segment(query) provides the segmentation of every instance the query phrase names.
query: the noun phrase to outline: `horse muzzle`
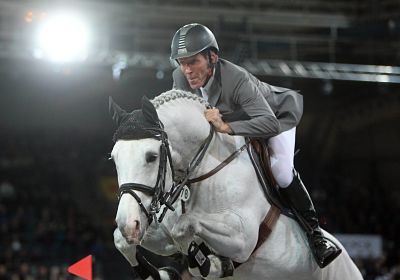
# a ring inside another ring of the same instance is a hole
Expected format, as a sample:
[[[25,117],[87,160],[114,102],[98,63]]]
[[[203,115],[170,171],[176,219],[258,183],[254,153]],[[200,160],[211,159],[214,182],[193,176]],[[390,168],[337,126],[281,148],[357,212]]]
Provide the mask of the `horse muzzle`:
[[[128,224],[124,223],[118,223],[117,221],[118,227],[118,228],[128,244],[139,244],[142,236],[142,233],[140,225],[140,221],[136,220],[135,220]]]

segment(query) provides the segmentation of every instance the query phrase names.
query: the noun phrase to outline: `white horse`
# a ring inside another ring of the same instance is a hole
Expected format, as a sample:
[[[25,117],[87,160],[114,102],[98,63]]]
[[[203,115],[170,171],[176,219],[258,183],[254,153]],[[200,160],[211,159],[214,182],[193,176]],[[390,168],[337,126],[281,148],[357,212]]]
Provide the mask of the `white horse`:
[[[135,257],[136,245],[140,245],[158,255],[170,255],[178,251],[187,254],[190,241],[205,242],[218,255],[225,256],[242,264],[234,270],[234,274],[230,279],[248,279],[299,280],[324,279],[357,280],[363,278],[343,246],[328,232],[323,233],[336,242],[343,250],[342,254],[324,269],[320,269],[313,258],[304,232],[294,220],[281,215],[267,240],[253,253],[258,237],[259,227],[271,206],[265,197],[247,152],[243,152],[218,173],[200,182],[191,185],[191,193],[183,215],[179,200],[175,205],[176,211],[168,211],[165,218],[159,226],[155,221],[150,224],[148,214],[152,198],[146,191],[133,191],[141,201],[142,207],[133,196],[125,192],[120,198],[116,218],[118,227],[114,233],[114,240],[117,248],[133,266],[137,265]],[[175,173],[182,174],[187,168],[199,147],[210,133],[210,125],[204,117],[205,102],[191,93],[175,90],[170,90],[151,100],[168,136],[172,158],[172,163]],[[111,154],[116,166],[120,186],[129,183],[151,186],[155,186],[159,172],[161,141],[152,138],[117,140]],[[211,170],[244,144],[244,137],[215,133],[204,157],[191,177],[196,177]],[[210,274],[206,279],[214,279],[221,276],[221,264],[217,257],[210,256],[211,264]],[[131,116],[113,103],[111,111],[119,124]],[[166,162],[167,169],[165,179],[167,192],[172,184],[171,170]],[[149,116],[148,109],[142,108],[143,114]],[[199,272],[191,271],[192,275]]]

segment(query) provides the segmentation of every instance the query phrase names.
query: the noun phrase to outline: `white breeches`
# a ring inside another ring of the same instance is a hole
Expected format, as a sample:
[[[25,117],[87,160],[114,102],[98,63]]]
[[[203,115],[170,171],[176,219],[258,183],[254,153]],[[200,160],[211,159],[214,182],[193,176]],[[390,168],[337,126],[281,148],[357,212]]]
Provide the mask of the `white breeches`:
[[[294,155],[295,143],[296,127],[293,128],[269,139],[268,144],[272,151],[270,157],[271,165],[271,169],[276,181],[280,187],[284,188],[289,186],[293,179]]]

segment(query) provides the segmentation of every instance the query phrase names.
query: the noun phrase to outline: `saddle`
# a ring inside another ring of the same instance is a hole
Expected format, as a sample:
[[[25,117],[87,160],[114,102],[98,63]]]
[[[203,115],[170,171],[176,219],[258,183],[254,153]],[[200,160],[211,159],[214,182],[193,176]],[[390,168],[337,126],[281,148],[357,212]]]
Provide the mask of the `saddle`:
[[[296,218],[289,205],[280,195],[276,181],[271,171],[270,156],[270,151],[266,140],[262,138],[246,138],[246,142],[251,142],[247,150],[266,198],[271,205],[271,207],[264,220],[260,225],[258,242],[254,250],[255,252],[267,238],[271,232],[274,225],[281,214],[282,214],[291,218],[296,219]],[[229,113],[223,115],[222,118],[225,122],[229,122],[241,120],[247,120],[251,118],[242,109]]]
[[[259,236],[256,247],[253,252],[259,248],[268,237],[271,232],[274,225],[281,214],[296,219],[289,206],[280,195],[276,181],[272,173],[270,161],[270,151],[265,139],[259,138],[251,138],[248,150],[248,153],[253,165],[260,183],[265,196],[268,201],[271,205],[271,207],[266,216],[259,229]]]
[[[247,138],[246,141],[250,143],[248,146],[247,150],[265,196],[271,206],[266,216],[260,225],[257,243],[253,251],[253,253],[264,243],[272,231],[273,227],[281,214],[282,214],[291,218],[295,218],[287,203],[282,198],[278,190],[278,186],[271,171],[270,156],[270,151],[265,139],[259,138]],[[209,262],[208,258],[204,258],[205,262],[201,263],[195,260],[199,259],[198,254],[207,256],[212,251],[203,243],[199,245],[192,241],[191,247],[193,252],[189,250],[188,259],[193,261],[191,267],[198,266],[204,277],[208,274],[209,266]],[[242,264],[237,262],[232,261],[228,258],[219,256],[223,267],[223,277],[232,276],[234,270]]]
[[[288,204],[281,196],[279,192],[278,185],[274,177],[271,169],[270,156],[271,151],[267,144],[265,139],[259,138],[251,138],[250,141],[250,145],[248,151],[248,153],[252,162],[259,180],[263,189],[265,195],[268,201],[271,205],[276,207],[280,209],[282,214],[289,217],[293,218],[295,217],[290,208]]]

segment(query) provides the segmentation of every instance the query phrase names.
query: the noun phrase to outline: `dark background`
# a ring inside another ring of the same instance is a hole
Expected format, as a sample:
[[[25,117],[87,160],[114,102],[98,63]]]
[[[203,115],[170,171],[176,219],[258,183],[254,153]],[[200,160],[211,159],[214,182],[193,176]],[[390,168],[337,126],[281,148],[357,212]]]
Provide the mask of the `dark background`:
[[[317,62],[395,66],[399,64],[400,4],[396,1],[253,1],[153,1],[74,1],[76,7],[88,12],[96,27],[96,46],[87,63],[57,65],[34,59],[29,55],[29,31],[22,17],[29,9],[45,9],[42,2],[0,1],[0,186],[0,279],[66,279],[65,267],[91,253],[96,257],[95,272],[99,279],[123,279],[131,274],[128,264],[113,247],[112,236],[117,203],[115,197],[115,173],[112,163],[106,161],[113,145],[111,138],[115,128],[108,114],[108,96],[112,96],[125,109],[131,110],[137,107],[142,96],[153,97],[172,87],[171,68],[168,58],[170,40],[177,28],[189,22],[200,22],[209,26],[215,33],[221,48],[221,56],[242,65],[248,60],[313,61]],[[374,279],[385,274],[390,279],[398,279],[400,256],[399,246],[400,170],[400,88],[398,82],[358,81],[343,79],[315,78],[310,74],[304,78],[264,71],[255,73],[260,79],[271,84],[300,90],[304,97],[304,115],[297,129],[296,147],[301,150],[294,160],[316,204],[324,228],[333,233],[377,234],[382,236],[384,255],[378,259],[356,260],[366,279]],[[113,79],[112,67],[116,61],[115,52],[124,52],[130,57],[140,56],[154,63],[145,65],[141,60],[131,61],[118,79]],[[99,62],[96,56],[104,50],[107,58]]]

